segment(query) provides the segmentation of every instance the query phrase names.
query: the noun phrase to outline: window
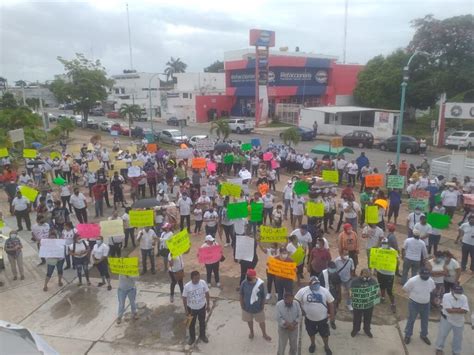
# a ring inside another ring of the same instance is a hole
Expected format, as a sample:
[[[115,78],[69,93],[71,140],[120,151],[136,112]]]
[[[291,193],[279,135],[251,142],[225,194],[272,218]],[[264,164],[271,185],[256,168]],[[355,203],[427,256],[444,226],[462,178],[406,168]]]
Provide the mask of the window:
[[[355,126],[366,127],[374,127],[375,115],[375,111],[360,111],[356,112],[343,112],[339,114],[341,118],[341,125]]]
[[[189,96],[190,99],[192,99],[192,93],[190,93]]]
[[[325,113],[324,122],[325,124],[329,124],[330,120],[330,115],[329,113]]]
[[[188,93],[183,93],[183,98],[187,98],[186,99],[188,98]]]
[[[359,126],[360,119],[360,115],[359,112],[342,112],[341,114],[340,112],[341,118],[341,125],[355,126]]]
[[[119,88],[115,88],[114,90],[115,94],[119,94],[120,93],[120,89]]]
[[[364,112],[360,112],[361,117],[360,124],[361,127],[374,127],[375,116],[375,112],[373,111],[362,111]]]

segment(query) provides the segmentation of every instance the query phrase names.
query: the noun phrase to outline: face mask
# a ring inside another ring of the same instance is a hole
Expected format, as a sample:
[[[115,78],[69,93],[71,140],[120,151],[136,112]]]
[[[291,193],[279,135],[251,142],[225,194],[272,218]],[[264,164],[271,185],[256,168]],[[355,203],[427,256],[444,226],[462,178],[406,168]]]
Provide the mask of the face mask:
[[[415,212],[415,215],[420,215],[421,212]]]
[[[319,283],[315,283],[317,284],[310,285],[310,289],[312,292],[316,292],[320,289],[320,285]]]
[[[336,268],[328,268],[328,272],[330,273],[334,273],[338,271],[337,270]]]
[[[281,254],[282,259],[287,259],[288,257],[288,253],[285,253]]]
[[[344,255],[340,257],[344,260],[347,260],[348,259],[348,255]]]
[[[425,281],[429,279],[429,276],[421,276],[420,274],[420,278]]]
[[[212,209],[210,209],[209,212],[212,213],[215,211]]]
[[[17,236],[17,234],[11,234],[11,236],[10,234],[11,238],[16,238]]]
[[[103,241],[99,240],[97,241],[97,245],[99,245],[99,246],[103,244]]]
[[[289,308],[292,307],[292,303],[286,303],[285,301],[285,306]]]

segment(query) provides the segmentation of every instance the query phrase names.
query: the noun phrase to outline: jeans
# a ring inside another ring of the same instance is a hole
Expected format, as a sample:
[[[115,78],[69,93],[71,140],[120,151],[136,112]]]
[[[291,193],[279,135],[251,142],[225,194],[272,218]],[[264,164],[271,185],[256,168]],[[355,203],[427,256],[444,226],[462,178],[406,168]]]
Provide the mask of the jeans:
[[[217,230],[217,225],[215,226],[207,226],[207,224],[205,227],[205,231],[206,235],[210,235],[215,238],[215,237]]]
[[[147,257],[149,257],[151,265],[151,271],[154,272],[155,270],[155,263],[154,259],[153,248],[151,249],[141,249],[142,261],[142,268],[144,273],[147,272]]]
[[[353,309],[353,331],[357,332],[360,331],[361,327],[362,317],[363,319],[363,323],[364,323],[363,327],[365,332],[370,332],[371,328],[371,321],[374,307],[370,307],[372,308],[364,309]]]
[[[69,209],[69,212],[72,212],[72,206],[70,202],[70,195],[66,196],[61,196],[62,205],[65,209],[67,204],[68,207]]]
[[[433,253],[436,253],[438,249],[438,245],[440,241],[441,235],[437,235],[431,234],[429,235],[428,254],[431,254],[432,247],[433,249]]]
[[[109,244],[109,256],[112,257],[119,257],[120,259],[121,255],[122,243],[112,243],[114,244]]]
[[[195,223],[194,233],[200,233],[203,222],[203,220],[196,220]]]
[[[181,215],[180,218],[180,229],[182,230],[184,226],[184,221],[186,221],[186,223],[187,229],[189,233],[191,232],[190,227],[191,222],[190,217],[190,215]]]
[[[17,271],[17,267],[20,274],[20,276],[24,276],[23,260],[23,256],[21,250],[17,255],[13,255],[7,254],[8,255],[8,259],[10,263],[12,271],[14,277],[17,277],[18,273]]]
[[[173,296],[174,296],[175,288],[176,284],[178,284],[180,289],[180,292],[182,295],[184,287],[183,283],[183,279],[177,280],[174,272],[169,271],[170,279],[171,279],[170,288],[170,295]]]
[[[125,228],[124,231],[125,239],[124,244],[124,248],[126,248],[128,244],[128,240],[130,237],[133,247],[135,247],[135,242],[134,233],[135,229],[133,228]]]
[[[411,276],[413,277],[417,275],[420,268],[420,261],[415,261],[405,258],[404,257],[402,276],[401,281],[402,285],[405,284],[408,278],[408,273],[411,268]]]
[[[87,282],[89,282],[89,277],[88,262],[88,258],[86,255],[85,257],[77,258],[78,257],[73,257],[73,264],[75,265],[78,277],[80,283],[82,283],[82,273],[83,269]]]
[[[293,330],[286,329],[279,326],[278,329],[279,340],[278,341],[278,348],[277,355],[285,355],[286,346],[289,341],[289,355],[297,355],[298,339],[298,326]]]
[[[267,218],[268,215],[271,224],[272,222],[272,217],[273,207],[269,208],[264,208],[263,213],[263,224],[266,224]]]
[[[411,337],[413,334],[413,330],[414,324],[417,318],[418,314],[420,314],[421,326],[421,331],[420,336],[425,337],[428,335],[428,322],[430,310],[430,303],[421,304],[414,301],[410,299],[408,305],[408,309],[409,313],[405,329],[405,337]]]
[[[88,219],[87,218],[87,208],[84,208],[80,209],[74,208],[76,216],[80,224],[81,223],[87,223]]]
[[[226,243],[229,244],[231,243],[232,237],[234,232],[233,227],[233,225],[222,225],[223,227],[224,232],[226,239]]]
[[[137,312],[137,308],[135,300],[136,300],[136,296],[137,292],[136,288],[132,288],[127,290],[123,290],[119,288],[118,287],[117,291],[119,307],[118,308],[118,318],[122,318],[123,315],[125,310],[125,302],[127,297],[128,297],[130,304],[132,314],[135,315]]]
[[[287,219],[288,213],[289,210],[291,215],[291,200],[289,199],[284,199],[284,218]]]
[[[445,341],[451,330],[453,331],[452,348],[452,353],[455,355],[460,355],[462,350],[463,330],[464,326],[457,327],[448,322],[442,315],[440,319],[438,335],[436,341],[435,345],[437,350],[443,350],[445,343]]]
[[[47,275],[45,275],[49,278],[51,278],[55,268],[57,268],[57,271],[58,275],[62,275],[63,273],[63,269],[64,259],[59,259],[55,265],[53,265],[47,264]]]
[[[105,259],[103,260],[97,264],[96,265],[101,277],[103,278],[110,279],[110,276],[108,268],[108,264],[107,259]]]
[[[218,283],[220,282],[219,271],[219,267],[220,261],[217,262],[212,264],[205,264],[207,276],[207,283],[210,284],[211,282],[212,277],[212,273],[214,273],[215,282]]]
[[[103,217],[103,207],[104,203],[103,199],[100,199],[95,201],[95,216],[96,218],[100,216],[101,217]]]
[[[351,186],[355,187],[356,181],[356,175],[354,174],[348,174],[348,184],[353,185]]]
[[[272,293],[272,285],[275,284],[275,275],[271,274],[268,273],[268,270],[266,274],[267,278],[267,293],[270,294]],[[275,288],[276,290],[276,285]]]
[[[275,277],[275,286],[277,293],[278,297],[278,301],[282,300],[285,291],[293,293],[293,281],[289,279],[279,278],[281,277]]]
[[[195,310],[188,307],[187,308],[188,313],[190,313],[193,317],[191,323],[190,321],[189,329],[190,339],[194,341],[195,339],[195,332],[196,318],[198,319],[199,323],[200,337],[204,337],[205,335],[205,324],[206,310],[206,306],[205,306],[198,310]]]
[[[466,244],[467,243],[462,243],[462,249],[461,247],[462,253],[461,268],[462,270],[466,270],[468,258],[470,255],[471,260],[470,265],[470,270],[474,272],[474,245]]]

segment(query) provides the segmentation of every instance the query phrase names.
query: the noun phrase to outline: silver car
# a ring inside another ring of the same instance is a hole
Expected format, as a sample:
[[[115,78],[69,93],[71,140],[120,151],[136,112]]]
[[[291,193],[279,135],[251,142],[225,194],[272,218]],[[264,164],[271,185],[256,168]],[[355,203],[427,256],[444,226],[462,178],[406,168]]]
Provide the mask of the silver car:
[[[100,123],[100,130],[103,131],[110,132],[110,129],[111,127],[115,122],[107,120]]]
[[[168,129],[160,132],[159,137],[159,141],[170,144],[176,145],[187,142],[189,138],[185,135],[181,135],[181,131],[174,129]]]

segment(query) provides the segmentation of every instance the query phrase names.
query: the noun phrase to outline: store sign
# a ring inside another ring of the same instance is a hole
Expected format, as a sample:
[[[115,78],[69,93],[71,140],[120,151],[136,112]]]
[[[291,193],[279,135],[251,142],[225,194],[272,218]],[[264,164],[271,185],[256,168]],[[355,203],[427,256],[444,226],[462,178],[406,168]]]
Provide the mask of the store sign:
[[[267,79],[270,86],[297,86],[310,85],[312,86],[327,85],[328,79],[328,74],[327,70],[320,69],[290,68],[271,68],[268,72],[264,69],[260,69],[260,73],[263,72]],[[247,70],[236,70],[230,73],[230,82],[231,86],[251,86],[255,85],[255,74],[252,68]],[[261,80],[263,76],[259,75],[259,80]]]
[[[273,31],[256,29],[252,29],[250,30],[249,39],[249,45],[252,46],[275,47],[275,32]]]
[[[446,103],[445,106],[445,116],[446,118],[469,119],[474,119],[474,103]]]

